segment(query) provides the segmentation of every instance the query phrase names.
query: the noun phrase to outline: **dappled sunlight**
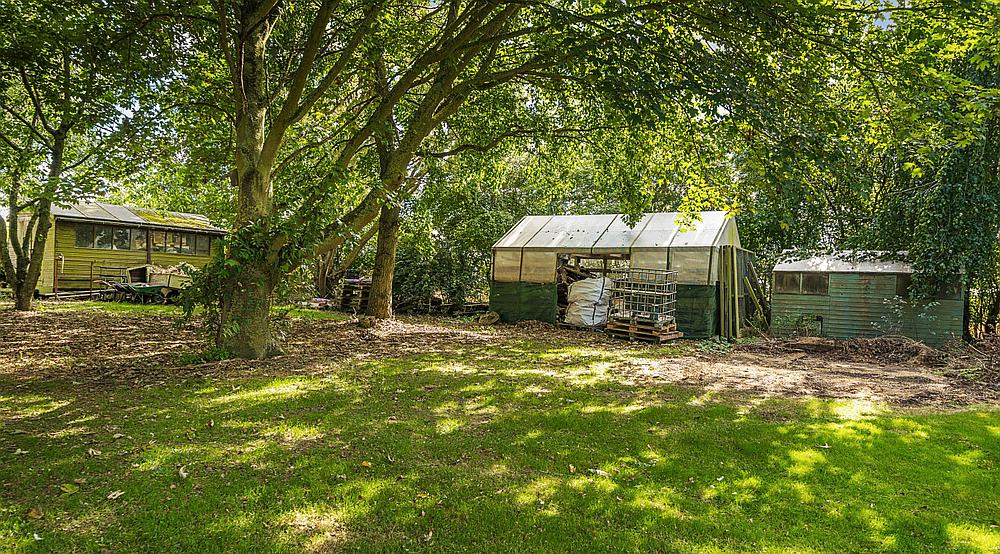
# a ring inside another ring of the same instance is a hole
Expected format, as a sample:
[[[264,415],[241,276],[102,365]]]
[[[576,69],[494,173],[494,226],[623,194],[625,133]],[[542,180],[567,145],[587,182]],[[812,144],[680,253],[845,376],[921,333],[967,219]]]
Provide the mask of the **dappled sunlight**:
[[[453,433],[461,429],[465,426],[465,422],[455,418],[444,418],[437,421],[436,426],[436,433],[444,435]]]
[[[858,511],[857,516],[864,524],[868,529],[868,537],[871,542],[883,548],[894,548],[898,539],[894,535],[887,533],[889,525],[885,517],[873,508],[874,502],[868,507],[862,508]]]
[[[714,402],[718,394],[714,391],[707,390],[700,395],[694,397],[687,403],[692,406],[702,407]]]
[[[788,456],[791,462],[787,470],[789,475],[797,477],[802,477],[811,473],[828,462],[824,454],[815,449],[790,450]]]
[[[942,414],[896,411],[871,398],[820,399],[779,396],[768,390],[735,389],[706,372],[703,380],[678,381],[705,369],[648,348],[557,345],[504,338],[503,344],[449,344],[429,330],[402,346],[412,353],[364,358],[316,359],[295,366],[296,373],[199,376],[163,384],[112,383],[98,389],[57,382],[27,382],[23,395],[4,392],[0,412],[1,431],[18,430],[0,456],[0,503],[0,542],[43,536],[42,546],[54,551],[140,550],[195,551],[212,544],[238,551],[490,551],[508,537],[519,551],[555,551],[568,544],[590,551],[775,552],[828,552],[942,550],[995,551],[996,533],[985,516],[994,502],[1000,414],[986,409]],[[421,339],[441,341],[419,352]],[[78,482],[79,490],[68,494],[61,486]]]
[[[521,505],[532,505],[537,506],[541,509],[544,509],[547,502],[550,502],[557,492],[561,485],[561,480],[551,477],[546,477],[537,479],[522,487],[519,492],[515,495],[514,500]]]
[[[69,405],[72,401],[64,400],[57,400],[47,396],[26,394],[28,395],[8,396],[0,397],[0,413],[9,412],[13,414],[13,418],[37,417],[60,409]]]
[[[345,517],[342,511],[333,509],[327,504],[316,504],[283,514],[277,518],[277,523],[286,527],[290,534],[295,535],[294,539],[290,538],[289,542],[303,546],[306,550],[315,550],[332,547],[334,543],[342,542],[349,536],[348,525],[345,521]]]
[[[794,481],[789,484],[790,489],[794,494],[799,502],[805,504],[811,504],[815,502],[816,498],[808,484],[798,481]]]
[[[984,554],[994,554],[1000,551],[1000,533],[994,523],[990,528],[985,526],[965,523],[949,523],[946,528],[947,534],[952,547],[957,548],[970,549],[974,552]]]
[[[296,398],[321,388],[316,382],[302,379],[284,379],[276,381],[269,385],[255,389],[238,390],[220,397],[211,398],[208,402],[213,405],[240,403],[260,401],[272,402]]]
[[[669,489],[662,489],[660,490],[643,490],[638,492],[630,502],[632,507],[642,510],[649,510],[657,513],[660,517],[664,517],[678,519],[683,519],[686,517],[683,511],[673,502],[672,498],[674,495],[673,491]]]
[[[622,415],[627,414],[645,409],[647,406],[641,403],[634,403],[626,405],[587,405],[578,407],[578,411],[583,414],[609,414]]]
[[[982,450],[968,450],[962,453],[949,455],[948,458],[959,465],[974,467],[979,466],[984,460],[985,455]]]

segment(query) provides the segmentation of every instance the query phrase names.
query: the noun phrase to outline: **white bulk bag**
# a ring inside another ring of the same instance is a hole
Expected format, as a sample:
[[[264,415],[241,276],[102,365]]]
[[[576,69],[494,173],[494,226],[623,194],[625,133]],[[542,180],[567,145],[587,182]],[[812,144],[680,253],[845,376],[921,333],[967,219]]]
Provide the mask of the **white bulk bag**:
[[[570,325],[591,327],[607,323],[611,288],[613,283],[611,279],[602,277],[577,281],[569,285],[568,296],[569,303],[564,322]]]

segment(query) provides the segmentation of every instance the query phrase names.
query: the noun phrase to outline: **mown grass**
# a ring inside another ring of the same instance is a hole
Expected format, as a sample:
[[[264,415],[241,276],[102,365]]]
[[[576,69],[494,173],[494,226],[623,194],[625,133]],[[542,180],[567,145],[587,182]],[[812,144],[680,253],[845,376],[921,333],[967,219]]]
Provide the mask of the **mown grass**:
[[[720,396],[697,388],[628,386],[605,375],[600,351],[515,340],[500,345],[329,366],[313,375],[232,379],[194,378],[162,386],[85,389],[68,382],[23,382],[0,376],[0,548],[14,551],[297,552],[301,551],[720,552],[1000,551],[1000,412],[984,408],[952,413],[901,413],[860,401],[799,400]]]
[[[155,316],[167,316],[178,317],[182,315],[182,310],[180,306],[172,304],[140,304],[128,302],[109,302],[85,300],[86,301],[70,300],[71,301],[39,303],[36,308],[40,310],[63,311],[90,311],[123,315],[138,316],[150,315]],[[349,319],[349,315],[339,312],[287,306],[277,306],[273,308],[276,315],[285,315],[289,317],[316,320],[328,320],[339,321]],[[6,307],[0,304],[0,308]]]

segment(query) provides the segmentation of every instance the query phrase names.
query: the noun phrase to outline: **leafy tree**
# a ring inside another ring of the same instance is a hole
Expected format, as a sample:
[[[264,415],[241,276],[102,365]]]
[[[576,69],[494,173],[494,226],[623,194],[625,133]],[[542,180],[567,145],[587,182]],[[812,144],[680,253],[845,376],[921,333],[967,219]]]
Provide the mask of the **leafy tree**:
[[[150,31],[154,17],[140,5],[130,2],[87,4],[60,1],[45,3],[18,1],[0,5],[0,152],[9,162],[2,184],[8,211],[0,220],[0,263],[14,293],[16,310],[29,310],[41,271],[43,255],[51,226],[51,205],[68,202],[99,192],[104,182],[94,169],[116,150],[117,146],[134,135],[134,126],[150,114],[136,112],[148,108],[135,102],[133,91],[159,69],[161,46]]]

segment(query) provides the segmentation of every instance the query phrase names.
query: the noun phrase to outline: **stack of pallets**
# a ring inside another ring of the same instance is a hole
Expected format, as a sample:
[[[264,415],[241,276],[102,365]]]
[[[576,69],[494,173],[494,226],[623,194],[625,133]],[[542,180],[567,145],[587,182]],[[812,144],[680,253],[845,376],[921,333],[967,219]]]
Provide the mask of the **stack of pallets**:
[[[343,279],[340,284],[337,296],[340,309],[345,311],[364,312],[367,308],[371,288],[371,279]]]
[[[676,273],[671,271],[631,268],[611,272],[610,276],[614,283],[611,292],[611,301],[609,319],[605,329],[608,334],[622,338],[659,343],[683,337],[683,333],[677,331],[675,315],[676,293]]]
[[[606,333],[612,336],[630,340],[638,340],[657,343],[683,338],[683,333],[676,330],[676,323],[665,323],[635,318],[629,319],[612,317],[606,325]]]

